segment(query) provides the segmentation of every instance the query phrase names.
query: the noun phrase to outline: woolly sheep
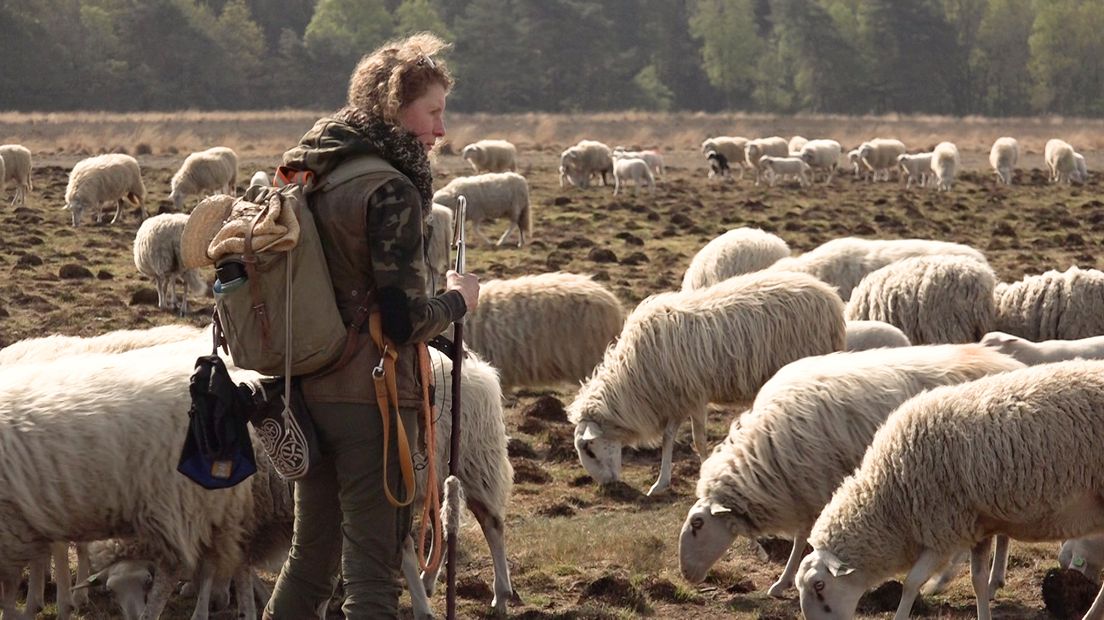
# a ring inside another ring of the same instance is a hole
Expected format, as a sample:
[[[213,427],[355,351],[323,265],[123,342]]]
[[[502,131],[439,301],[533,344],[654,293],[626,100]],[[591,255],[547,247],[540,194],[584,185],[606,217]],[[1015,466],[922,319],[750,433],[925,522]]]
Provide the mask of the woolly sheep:
[[[959,153],[957,148],[952,142],[941,142],[935,148],[932,153],[931,168],[937,181],[937,188],[942,191],[949,191],[953,185],[959,163]]]
[[[1034,341],[1061,339],[1074,340],[1104,334],[1104,273],[1094,269],[1081,269],[1073,265],[1064,272],[1050,270],[1040,275],[1026,276],[1021,281],[1000,286],[996,290],[996,319],[993,329]]]
[[[847,155],[848,161],[852,169],[853,174],[853,178],[858,179],[865,174],[865,170],[861,161],[861,144],[860,147],[852,150],[848,151]]]
[[[897,157],[907,151],[903,142],[893,139],[876,138],[860,145],[859,150],[859,160],[862,165],[871,175],[870,179],[875,182],[881,177],[887,181],[890,177],[890,173],[897,165]]]
[[[517,170],[517,151],[515,145],[505,140],[494,140],[486,139],[464,146],[460,156],[469,163],[476,174],[487,172],[504,172]]]
[[[71,211],[73,227],[78,227],[84,209],[94,209],[95,221],[99,222],[101,218],[100,208],[104,202],[113,201],[117,202],[116,211],[110,223],[115,223],[122,211],[124,202],[128,202],[138,207],[143,221],[146,217],[144,202],[146,192],[137,160],[125,154],[107,154],[85,159],[77,163],[71,171],[65,197],[66,203],[64,208]]]
[[[582,140],[577,144],[563,151],[561,155],[560,176],[560,183],[563,188],[566,181],[577,187],[585,188],[589,186],[591,176],[600,175],[603,186],[608,185],[607,175],[612,173],[613,166],[612,153],[608,146],[600,142],[587,140]]]
[[[1061,546],[1058,559],[1060,568],[1077,570],[1083,574],[1095,583],[1100,585],[1100,574],[1104,567],[1104,535],[1097,534],[1085,537],[1067,540]]]
[[[495,245],[501,245],[514,230],[518,231],[518,248],[525,244],[526,237],[532,237],[532,219],[528,185],[525,178],[517,173],[508,172],[504,173],[491,173],[454,179],[433,195],[433,202],[456,211],[459,196],[464,195],[467,200],[466,219],[472,223],[473,229],[487,244],[491,243],[479,227],[484,220],[491,220],[506,217],[510,224]]]
[[[703,141],[701,147],[701,151],[703,155],[707,155],[711,151],[715,152],[723,156],[730,166],[740,166],[741,178],[742,178],[746,162],[745,159],[745,149],[749,141],[747,138],[735,136],[719,136],[708,138]]]
[[[822,139],[817,139],[806,142],[798,152],[800,158],[808,164],[813,170],[814,174],[819,171],[825,172],[826,176],[825,184],[829,184],[837,168],[842,150],[841,146],[836,140]]]
[[[866,276],[853,291],[846,310],[847,320],[879,320],[899,327],[912,344],[935,344],[976,342],[991,329],[994,317],[993,290],[996,282],[994,273],[988,265],[969,258],[953,256],[919,256],[897,261]]]
[[[737,536],[783,535],[793,539],[792,552],[782,576],[769,588],[769,595],[780,596],[791,587],[809,531],[839,483],[858,466],[877,429],[899,405],[914,395],[934,387],[966,382],[991,374],[1025,367],[1016,360],[976,344],[913,347],[838,353],[801,359],[786,365],[763,386],[749,412],[741,416],[739,428],[703,463],[697,489],[698,501],[689,512],[681,531],[679,547],[680,567],[685,578],[692,583],[700,582]]]
[[[252,176],[250,180],[249,187],[259,186],[260,187],[266,187],[271,185],[270,177],[264,170],[257,170]]]
[[[199,341],[205,338],[210,342],[210,332],[206,329],[183,324],[171,324],[150,328],[112,331],[98,336],[84,337],[55,335],[18,341],[0,350],[0,367],[11,365],[50,361],[69,356],[84,353],[117,353],[164,344],[185,341]]]
[[[445,206],[434,203],[426,220],[428,240],[426,247],[427,264],[431,272],[431,287],[435,292],[443,288],[445,284],[445,275],[450,267],[450,251],[453,241],[454,223],[452,210]]]
[[[181,270],[181,237],[189,216],[181,213],[155,215],[143,222],[137,231],[133,245],[134,263],[139,272],[155,281],[158,297],[158,307],[162,309],[178,309],[183,317],[188,313],[187,293],[200,295],[206,292],[207,284],[198,268]],[[176,288],[178,279],[183,282],[183,289],[179,306],[177,305]]]
[[[716,176],[731,178],[731,171],[728,158],[724,155],[716,151],[710,151],[706,153],[706,158],[710,166],[710,171],[707,178],[712,178]]]
[[[731,277],[765,269],[778,260],[791,254],[787,243],[779,237],[757,228],[737,228],[726,232],[708,242],[692,259],[682,281],[682,290],[686,291],[708,287]]]
[[[1033,342],[1004,332],[994,331],[986,334],[980,341],[983,345],[996,349],[1029,365],[1033,365],[1077,359],[1104,359],[1104,335],[1074,340],[1049,340],[1041,342]]]
[[[171,192],[169,198],[173,201],[175,209],[179,212],[183,210],[184,201],[187,196],[208,193],[220,193],[236,195],[236,185],[238,162],[238,155],[229,147],[213,147],[204,151],[192,153],[186,158],[181,167],[171,179]]]
[[[1049,180],[1053,183],[1070,183],[1076,171],[1075,151],[1069,143],[1059,139],[1049,139],[1045,146],[1044,153],[1044,160],[1049,172]]]
[[[1084,183],[1088,181],[1088,174],[1086,161],[1083,155],[1079,153],[1074,153],[1075,173],[1071,175],[1071,179],[1079,183]]]
[[[1028,368],[987,377],[962,385],[936,388],[911,399],[899,407],[876,434],[857,471],[841,484],[814,524],[809,540],[815,550],[801,562],[797,577],[802,612],[808,619],[852,617],[860,594],[883,579],[908,569],[896,618],[906,618],[922,583],[960,549],[972,549],[973,582],[979,619],[989,620],[990,585],[983,572],[994,534],[1004,534],[1021,540],[1040,541],[1078,537],[1104,530],[1104,512],[1099,510],[1104,434],[1104,417],[1098,404],[1104,400],[1104,362],[1073,361]],[[1085,618],[1098,617],[1103,603],[1100,595]]]
[[[760,165],[762,156],[783,157],[789,157],[789,144],[784,138],[773,136],[773,137],[750,140],[746,143],[744,154],[747,165],[756,172],[756,186],[761,182],[762,172]]]
[[[649,149],[648,150],[634,151],[627,150],[624,146],[616,146],[613,150],[613,157],[616,158],[620,157],[639,158],[644,160],[648,165],[654,176],[658,177],[664,174],[665,167],[663,156],[655,150]]]
[[[615,183],[614,196],[620,194],[623,186],[631,180],[633,184],[633,196],[637,195],[639,189],[642,185],[647,187],[649,192],[654,195],[655,191],[655,181],[654,176],[647,162],[640,158],[614,157],[613,171]]]
[[[619,479],[621,445],[653,444],[662,439],[661,473],[648,494],[666,489],[670,483],[672,450],[676,432],[684,419],[690,417],[695,449],[702,459],[707,455],[705,420],[707,402],[750,400],[761,385],[780,367],[798,358],[841,350],[845,344],[841,301],[826,284],[803,274],[758,272],[732,278],[698,291],[657,294],[644,300],[628,317],[620,336],[568,407],[569,420],[575,424],[575,446],[583,466],[599,484]]]
[[[898,328],[890,324],[880,321],[848,320],[845,327],[846,333],[845,351],[859,351],[877,348],[900,347],[910,347],[911,343],[905,334]]]
[[[24,206],[26,202],[26,197],[34,188],[31,180],[32,164],[32,158],[30,150],[21,145],[13,144],[0,145],[0,191],[2,191],[8,181],[12,181],[15,186],[14,196],[11,202],[12,206]]]
[[[998,184],[1012,185],[1012,174],[1018,162],[1019,154],[1019,147],[1018,142],[1015,138],[1007,137],[1001,137],[996,140],[992,146],[989,156],[989,161],[998,178]]]
[[[927,186],[932,175],[932,163],[933,153],[923,153],[919,154],[900,154],[897,159],[899,169],[903,175],[907,175],[906,189],[910,187],[915,180],[921,188]]]
[[[914,256],[937,255],[952,255],[969,257],[984,263],[986,258],[974,248],[960,244],[935,240],[915,239],[884,240],[846,237],[829,241],[809,252],[798,256],[779,260],[769,269],[795,271],[810,274],[837,288],[840,296],[845,301],[849,300],[853,289],[868,274],[893,262]]]
[[[758,170],[767,180],[770,186],[774,187],[776,180],[789,176],[796,178],[800,186],[804,187],[810,184],[811,168],[801,157],[776,157],[765,155],[759,159]]]
[[[794,135],[788,142],[787,146],[789,154],[799,155],[804,147],[809,141],[807,138],[799,135]]]
[[[465,320],[465,343],[500,371],[502,384],[506,387],[544,385],[557,382],[578,382],[586,378],[600,361],[607,347],[620,333],[624,320],[624,311],[619,301],[611,292],[588,276],[561,272],[555,272],[501,280],[490,280],[481,285],[479,306]]]

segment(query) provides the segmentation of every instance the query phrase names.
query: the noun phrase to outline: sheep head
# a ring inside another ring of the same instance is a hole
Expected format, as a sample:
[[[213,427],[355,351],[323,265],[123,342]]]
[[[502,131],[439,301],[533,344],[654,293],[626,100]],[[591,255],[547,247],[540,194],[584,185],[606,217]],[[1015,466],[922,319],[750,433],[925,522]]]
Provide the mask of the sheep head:
[[[733,525],[733,511],[707,498],[698,500],[689,511],[682,527],[679,539],[679,564],[682,575],[690,583],[699,583],[704,580],[710,569],[724,554],[738,534]]]
[[[606,484],[620,479],[621,461],[621,442],[603,437],[603,431],[595,421],[583,420],[576,425],[574,436],[574,444],[581,463],[594,480],[600,484]]]

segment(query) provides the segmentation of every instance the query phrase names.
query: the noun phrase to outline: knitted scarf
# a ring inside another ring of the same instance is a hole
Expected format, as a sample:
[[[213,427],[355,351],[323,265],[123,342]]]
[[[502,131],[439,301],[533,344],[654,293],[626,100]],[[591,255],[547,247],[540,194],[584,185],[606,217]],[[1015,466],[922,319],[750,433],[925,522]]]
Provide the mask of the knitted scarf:
[[[334,118],[347,124],[354,129],[376,148],[379,155],[399,171],[409,178],[421,195],[424,215],[431,210],[433,192],[432,185],[432,174],[429,160],[423,146],[416,136],[400,126],[389,123],[358,108],[347,106],[334,113]]]

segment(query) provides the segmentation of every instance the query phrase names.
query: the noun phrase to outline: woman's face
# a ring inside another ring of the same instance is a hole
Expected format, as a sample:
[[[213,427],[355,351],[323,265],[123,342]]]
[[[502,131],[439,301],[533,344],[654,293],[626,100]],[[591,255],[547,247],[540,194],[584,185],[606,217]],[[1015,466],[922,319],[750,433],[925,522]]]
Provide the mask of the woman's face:
[[[423,95],[401,108],[399,112],[399,122],[406,129],[417,136],[427,152],[431,151],[437,140],[445,135],[443,116],[445,109],[447,92],[440,83],[431,83]]]

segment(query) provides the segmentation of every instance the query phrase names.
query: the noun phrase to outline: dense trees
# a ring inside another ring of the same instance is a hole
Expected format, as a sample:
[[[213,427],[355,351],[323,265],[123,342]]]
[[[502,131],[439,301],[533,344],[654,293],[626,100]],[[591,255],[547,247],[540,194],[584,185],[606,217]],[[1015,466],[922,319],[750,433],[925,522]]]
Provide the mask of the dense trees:
[[[361,54],[390,38],[429,29],[454,42],[449,57],[458,81],[450,107],[466,111],[591,111],[624,109],[693,110],[727,109],[851,113],[1033,114],[1104,115],[1104,67],[1096,61],[1104,54],[1104,0],[24,0],[0,4],[0,109],[115,109],[337,107],[344,99],[346,78]]]

